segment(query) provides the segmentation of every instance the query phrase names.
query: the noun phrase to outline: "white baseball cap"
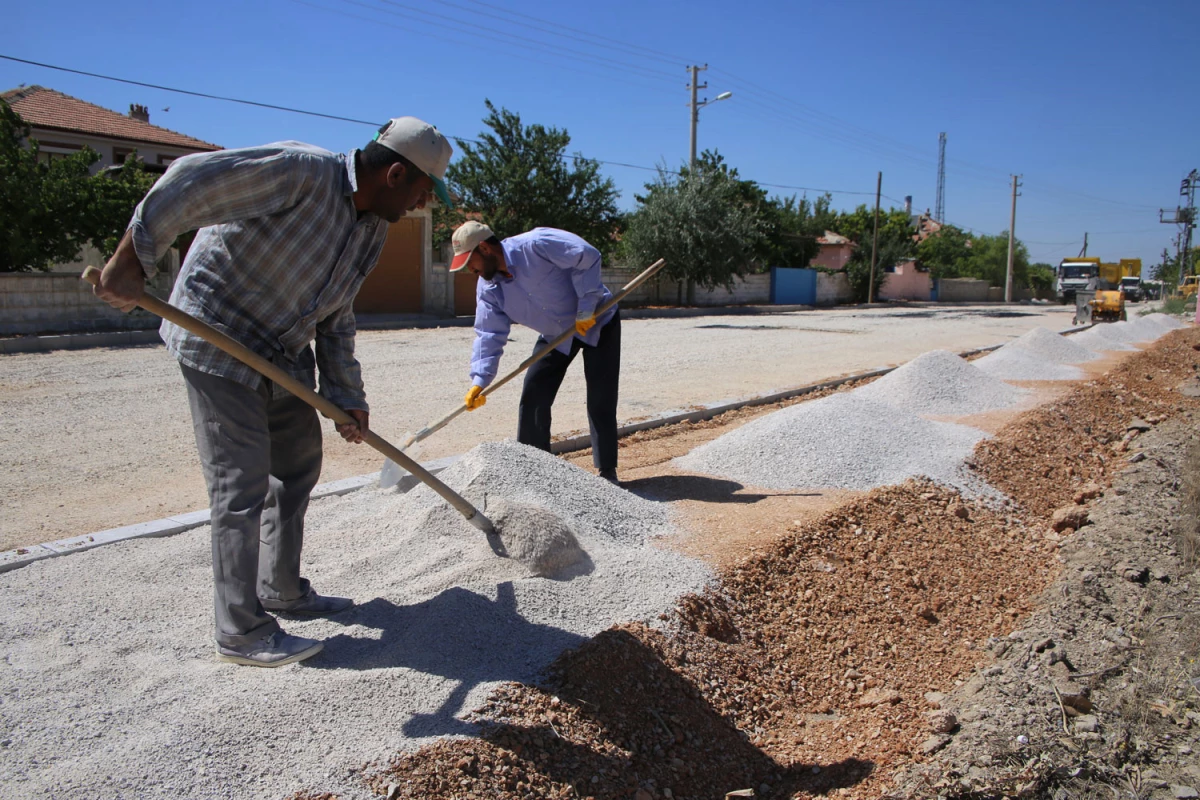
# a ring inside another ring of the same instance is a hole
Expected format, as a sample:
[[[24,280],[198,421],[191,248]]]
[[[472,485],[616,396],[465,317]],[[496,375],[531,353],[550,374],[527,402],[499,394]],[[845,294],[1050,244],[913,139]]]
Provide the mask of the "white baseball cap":
[[[449,268],[449,272],[456,272],[462,270],[466,265],[475,248],[481,243],[493,237],[495,233],[486,225],[477,221],[467,221],[457,228],[452,237],[452,244],[454,257]]]
[[[443,180],[453,149],[446,137],[434,126],[415,117],[407,116],[392,119],[378,130],[373,140],[405,158],[432,179],[437,197],[446,207],[451,208],[453,204]]]

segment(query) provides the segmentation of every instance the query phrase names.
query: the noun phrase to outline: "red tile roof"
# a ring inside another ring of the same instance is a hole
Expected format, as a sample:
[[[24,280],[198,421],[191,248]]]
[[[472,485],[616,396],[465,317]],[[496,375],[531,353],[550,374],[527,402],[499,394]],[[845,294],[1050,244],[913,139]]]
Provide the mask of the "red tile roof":
[[[198,151],[213,151],[223,149],[218,145],[207,142],[154,125],[44,87],[35,85],[3,92],[0,96],[32,127],[80,133],[145,143],[150,143]]]

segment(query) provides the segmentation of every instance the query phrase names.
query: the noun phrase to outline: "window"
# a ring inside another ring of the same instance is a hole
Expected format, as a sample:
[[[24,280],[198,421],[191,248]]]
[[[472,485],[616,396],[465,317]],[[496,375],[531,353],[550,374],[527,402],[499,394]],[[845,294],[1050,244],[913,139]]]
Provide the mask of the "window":
[[[83,149],[82,145],[66,143],[46,141],[39,140],[38,144],[39,146],[38,159],[39,163],[48,164],[65,159],[71,155]]]
[[[134,151],[132,148],[127,148],[113,147],[113,164],[124,164],[126,160]]]

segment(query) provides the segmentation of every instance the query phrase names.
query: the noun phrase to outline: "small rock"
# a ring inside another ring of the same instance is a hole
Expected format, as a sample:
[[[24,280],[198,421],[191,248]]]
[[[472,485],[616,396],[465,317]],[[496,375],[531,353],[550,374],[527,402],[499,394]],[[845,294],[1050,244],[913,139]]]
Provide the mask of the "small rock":
[[[935,709],[941,708],[941,704],[945,701],[946,695],[940,692],[931,691],[924,694],[924,698],[929,705]]]
[[[1181,785],[1171,785],[1171,789],[1173,796],[1177,800],[1188,800],[1200,797],[1200,793],[1193,787]]]
[[[401,788],[399,784],[389,784],[387,788],[386,796],[386,800],[394,800],[398,795]]]
[[[1145,432],[1151,430],[1151,425],[1145,420],[1138,418],[1134,418],[1127,426],[1126,430],[1129,431]]]
[[[638,789],[634,796],[634,800],[653,800],[653,796],[649,792],[644,789]]]
[[[964,520],[969,520],[970,516],[970,512],[966,505],[958,503],[953,506],[951,510],[954,516]]]
[[[1063,507],[1055,511],[1051,520],[1051,526],[1054,531],[1060,533],[1067,530],[1077,530],[1088,522],[1088,512],[1086,508],[1079,506],[1073,505]]]
[[[1103,487],[1093,482],[1083,485],[1075,494],[1073,499],[1076,504],[1081,504],[1089,500],[1099,497],[1103,492]]]
[[[947,734],[952,732],[958,727],[958,721],[955,715],[951,712],[947,710],[935,710],[925,714],[931,729],[934,733],[943,734]]]
[[[1126,580],[1130,582],[1145,584],[1149,578],[1149,569],[1144,566],[1136,566],[1126,562],[1122,562],[1113,569]]]
[[[875,707],[881,705],[898,703],[901,699],[900,693],[894,690],[878,688],[867,692],[856,702],[856,706],[861,707]]]
[[[1016,739],[1017,744],[1022,745],[1026,745],[1029,743],[1029,739],[1026,735],[1022,734],[1017,736]]]
[[[1135,464],[1139,463],[1144,460],[1145,460],[1146,456],[1144,452],[1139,451],[1129,456],[1126,461],[1131,464]]]
[[[947,735],[934,734],[927,738],[920,747],[922,753],[926,755],[930,755],[938,751],[949,742],[951,737]]]
[[[1055,646],[1055,641],[1051,637],[1047,637],[1031,644],[1031,650],[1040,653]]]
[[[1099,720],[1093,715],[1083,715],[1078,717],[1074,721],[1074,726],[1076,731],[1082,733],[1097,733],[1099,729]]]
[[[858,680],[864,678],[863,674],[856,669],[850,667],[844,674],[844,680]]]

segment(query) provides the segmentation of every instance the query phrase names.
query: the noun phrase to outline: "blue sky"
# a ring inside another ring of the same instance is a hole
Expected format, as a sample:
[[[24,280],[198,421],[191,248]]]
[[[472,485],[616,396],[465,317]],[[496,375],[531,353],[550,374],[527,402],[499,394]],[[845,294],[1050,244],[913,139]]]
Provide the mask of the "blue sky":
[[[4,55],[140,81],[369,120],[411,114],[430,120],[448,134],[472,138],[480,132],[486,97],[534,122],[568,129],[574,151],[605,161],[676,168],[688,157],[687,65],[708,63],[706,97],[732,90],[734,97],[700,111],[699,148],[717,148],[742,175],[766,184],[834,190],[837,208],[872,201],[877,170],[883,172],[883,194],[897,205],[910,194],[917,210],[934,207],[938,133],[947,132],[946,217],[952,223],[993,234],[1008,228],[1011,172],[1024,175],[1015,228],[1035,259],[1052,262],[1077,253],[1087,230],[1090,255],[1155,262],[1176,228],[1158,223],[1157,208],[1177,205],[1179,181],[1200,164],[1194,84],[1200,3],[1186,0],[1156,2],[882,2],[671,2],[622,0],[589,4],[543,0],[211,0],[201,5],[115,0],[101,4],[63,0],[48,7],[6,0]],[[0,89],[37,83],[122,112],[135,102],[149,106],[152,122],[229,147],[293,138],[341,151],[364,143],[371,127],[185,96],[0,60]],[[651,172],[606,164],[627,209]]]

